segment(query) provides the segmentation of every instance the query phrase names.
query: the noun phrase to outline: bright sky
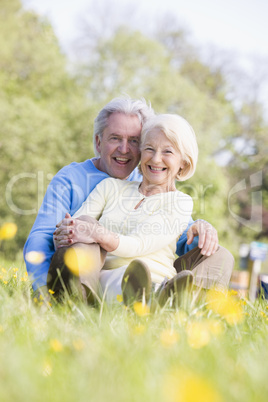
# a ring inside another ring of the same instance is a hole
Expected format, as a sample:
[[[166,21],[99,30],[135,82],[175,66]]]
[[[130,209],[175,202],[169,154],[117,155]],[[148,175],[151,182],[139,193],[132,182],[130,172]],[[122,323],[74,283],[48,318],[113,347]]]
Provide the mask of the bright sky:
[[[115,0],[113,12],[119,14],[126,4],[131,4],[134,10],[151,20],[168,11],[177,16],[179,21],[190,30],[194,43],[202,45],[215,44],[221,48],[232,50],[241,56],[260,55],[268,57],[268,0],[263,0]],[[48,17],[51,22],[60,41],[65,49],[79,34],[79,18],[86,14],[93,2],[100,4],[104,0],[22,0],[23,4]],[[110,18],[109,11],[106,18]]]

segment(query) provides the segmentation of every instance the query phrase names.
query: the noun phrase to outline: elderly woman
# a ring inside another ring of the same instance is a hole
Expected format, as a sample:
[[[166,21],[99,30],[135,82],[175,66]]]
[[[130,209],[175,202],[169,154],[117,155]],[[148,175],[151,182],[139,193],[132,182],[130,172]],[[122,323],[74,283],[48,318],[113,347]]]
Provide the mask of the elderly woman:
[[[129,304],[135,299],[140,299],[143,295],[148,303],[152,289],[161,288],[158,292],[160,304],[164,304],[171,292],[178,291],[185,286],[186,282],[192,282],[193,276],[192,271],[184,271],[178,274],[173,266],[175,258],[176,242],[187,226],[192,212],[193,204],[191,197],[176,189],[175,181],[183,181],[191,177],[194,173],[196,166],[198,154],[198,149],[194,131],[187,121],[178,115],[162,114],[154,117],[144,124],[141,135],[141,158],[140,167],[143,177],[142,182],[131,182],[110,178],[106,179],[99,183],[73,217],[76,224],[75,230],[66,230],[66,235],[58,241],[58,245],[74,244],[70,247],[76,247],[76,234],[80,230],[79,237],[81,243],[81,230],[85,233],[83,243],[98,243],[107,253],[106,259],[100,274],[100,285],[108,301],[114,300],[118,294],[123,294],[124,303]],[[80,274],[82,285],[87,288],[87,274]]]

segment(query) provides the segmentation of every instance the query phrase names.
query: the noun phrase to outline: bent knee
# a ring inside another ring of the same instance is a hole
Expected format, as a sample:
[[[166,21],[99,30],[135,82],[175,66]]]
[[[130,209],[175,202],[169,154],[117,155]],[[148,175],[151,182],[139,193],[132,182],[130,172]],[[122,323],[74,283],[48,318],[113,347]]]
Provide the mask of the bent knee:
[[[223,261],[226,266],[226,268],[230,267],[231,272],[232,271],[234,266],[234,262],[235,262],[234,258],[231,252],[222,246],[219,246],[217,253],[221,261]]]

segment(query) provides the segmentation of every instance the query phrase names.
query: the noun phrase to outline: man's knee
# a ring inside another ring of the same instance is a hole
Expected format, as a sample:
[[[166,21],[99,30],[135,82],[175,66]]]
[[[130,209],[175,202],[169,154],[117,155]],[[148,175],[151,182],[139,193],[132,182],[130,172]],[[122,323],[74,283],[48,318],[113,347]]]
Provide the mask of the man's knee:
[[[67,283],[67,282],[69,278],[69,271],[65,264],[64,260],[64,256],[68,248],[69,247],[61,247],[56,250],[52,258],[49,268],[47,278],[47,285],[48,289],[52,289],[56,293],[62,290],[62,284],[61,282]]]
[[[222,264],[224,268],[224,271],[230,278],[234,267],[234,265],[235,261],[233,256],[230,251],[225,248],[221,246],[220,245],[216,253],[218,254],[218,257],[221,262],[222,260]]]
[[[228,288],[230,280],[234,265],[234,257],[228,250],[221,246],[219,246],[217,251],[212,255],[203,260],[201,264],[197,265],[193,271],[195,276],[194,281],[196,285],[207,289],[213,287],[224,289]]]

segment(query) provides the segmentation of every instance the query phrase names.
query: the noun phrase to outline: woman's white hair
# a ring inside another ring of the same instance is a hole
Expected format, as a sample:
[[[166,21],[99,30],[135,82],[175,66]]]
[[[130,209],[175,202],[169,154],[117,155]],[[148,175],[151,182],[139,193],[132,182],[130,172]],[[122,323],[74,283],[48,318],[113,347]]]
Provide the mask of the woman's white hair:
[[[108,126],[108,119],[111,114],[116,113],[122,113],[126,115],[137,116],[142,126],[150,117],[154,116],[154,112],[149,102],[147,106],[147,104],[144,98],[138,99],[133,99],[126,95],[127,96],[118,97],[113,99],[107,104],[103,108],[99,113],[94,122],[93,139],[95,156],[99,156],[99,153],[96,148],[96,137],[98,137],[101,141],[104,129]]]
[[[194,173],[196,168],[198,157],[198,147],[194,130],[191,126],[185,119],[178,115],[172,114],[160,114],[154,116],[146,122],[143,126],[141,134],[141,150],[142,150],[147,134],[153,130],[157,129],[164,133],[181,155],[185,166],[178,173],[176,177],[177,180],[182,181],[189,179]]]

